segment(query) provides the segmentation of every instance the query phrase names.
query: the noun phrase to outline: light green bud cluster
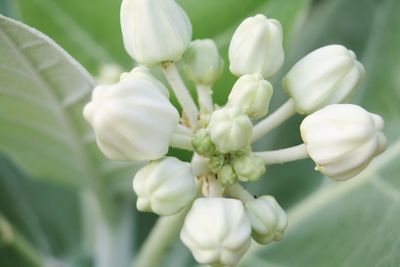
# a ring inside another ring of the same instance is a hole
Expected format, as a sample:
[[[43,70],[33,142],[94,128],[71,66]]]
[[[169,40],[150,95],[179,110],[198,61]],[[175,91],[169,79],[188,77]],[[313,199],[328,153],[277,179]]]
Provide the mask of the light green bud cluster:
[[[214,173],[217,173],[225,164],[225,155],[221,154],[218,154],[210,158],[209,162],[209,166],[210,170]]]
[[[237,182],[237,176],[233,167],[231,164],[225,164],[223,167],[218,170],[217,175],[219,182],[224,186],[231,185]]]

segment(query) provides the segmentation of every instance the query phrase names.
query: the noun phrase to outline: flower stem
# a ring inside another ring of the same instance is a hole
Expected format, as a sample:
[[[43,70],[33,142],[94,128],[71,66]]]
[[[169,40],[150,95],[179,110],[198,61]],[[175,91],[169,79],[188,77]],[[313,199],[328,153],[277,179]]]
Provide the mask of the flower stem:
[[[198,84],[196,86],[197,96],[198,94],[198,100],[201,112],[205,113],[206,114],[211,114],[213,111],[213,109],[212,90],[210,85]]]
[[[132,266],[133,267],[158,267],[163,261],[166,254],[172,246],[183,224],[184,219],[189,211],[189,207],[183,210],[176,215],[160,217],[143,245],[136,258]]]
[[[193,149],[192,145],[191,143],[192,139],[190,136],[179,134],[173,134],[171,141],[170,146],[181,149],[192,151]]]
[[[201,176],[210,172],[209,165],[209,160],[206,158],[204,158],[195,153],[194,156],[197,159],[192,162],[192,171],[194,176]]]
[[[190,136],[193,136],[193,131],[189,128],[181,124],[178,124],[177,129],[176,127],[175,133],[178,134]]]
[[[13,248],[18,254],[22,258],[28,263],[30,267],[41,267],[45,265],[44,259],[36,250],[32,245],[19,234],[15,230],[7,220],[0,214],[0,245]]]
[[[252,142],[256,141],[278,126],[289,118],[296,113],[295,105],[293,99],[289,99],[289,100],[273,113],[261,121],[256,125],[254,126],[253,131]]]
[[[242,201],[243,202],[254,200],[254,196],[251,194],[244,188],[238,183],[231,185],[226,188],[227,192],[230,196],[234,197]]]
[[[268,164],[278,164],[287,162],[292,161],[308,158],[309,156],[306,150],[305,144],[302,144],[288,148],[271,151],[255,152],[254,154],[262,158],[263,158],[267,165]]]
[[[164,74],[172,88],[172,89],[182,108],[188,118],[191,128],[196,128],[198,121],[198,116],[199,112],[197,107],[192,98],[188,90],[184,84],[175,64],[170,62],[162,64],[162,69]]]

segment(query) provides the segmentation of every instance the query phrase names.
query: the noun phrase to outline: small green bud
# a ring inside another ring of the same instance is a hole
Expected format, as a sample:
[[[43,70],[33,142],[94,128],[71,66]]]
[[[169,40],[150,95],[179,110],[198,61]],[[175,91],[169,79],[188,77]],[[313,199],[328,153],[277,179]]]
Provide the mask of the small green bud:
[[[209,167],[212,172],[216,173],[224,166],[225,162],[225,160],[224,155],[220,154],[215,156],[214,156],[210,158],[209,163]]]
[[[241,157],[239,157],[233,160],[233,167],[240,181],[255,181],[259,179],[265,172],[265,163],[263,159],[253,154],[248,154]]]
[[[218,177],[218,179],[222,185],[231,185],[237,182],[237,177],[233,167],[229,164],[226,164],[228,165],[224,165],[217,173]]]
[[[206,129],[203,128],[196,132],[192,140],[192,145],[197,154],[202,155],[200,156],[210,157],[214,154],[216,149],[215,146],[212,141],[211,138]]]

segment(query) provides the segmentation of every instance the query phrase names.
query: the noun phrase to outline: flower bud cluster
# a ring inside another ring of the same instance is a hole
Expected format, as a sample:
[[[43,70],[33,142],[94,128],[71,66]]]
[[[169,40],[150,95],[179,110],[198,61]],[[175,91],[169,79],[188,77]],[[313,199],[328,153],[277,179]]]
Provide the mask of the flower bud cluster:
[[[280,110],[267,118],[274,87],[267,79],[275,75],[282,66],[284,58],[282,25],[277,21],[260,14],[244,20],[234,33],[229,48],[229,70],[239,78],[233,86],[225,105],[218,107],[212,102],[212,87],[223,73],[223,63],[216,44],[210,39],[191,41],[192,27],[187,15],[174,0],[123,0],[121,7],[121,25],[124,44],[129,55],[137,62],[143,65],[121,75],[119,80],[113,84],[99,85],[93,90],[92,99],[85,107],[83,113],[85,118],[94,130],[97,145],[107,158],[123,161],[149,160],[136,174],[133,180],[133,189],[137,196],[137,210],[168,216],[188,211],[181,233],[181,239],[199,263],[215,266],[235,266],[249,247],[252,239],[261,244],[265,244],[282,239],[288,220],[286,213],[272,196],[254,197],[238,183],[256,181],[266,173],[266,163],[274,155],[272,162],[282,163],[293,159],[293,155],[286,156],[282,151],[253,152],[252,147],[257,131],[265,125],[278,126]],[[383,133],[383,119],[379,116],[368,112],[359,106],[341,103],[349,98],[364,75],[364,69],[353,52],[341,45],[329,45],[313,51],[293,66],[283,79],[283,88],[290,97],[289,112],[308,115],[300,125],[300,133],[304,143],[300,146],[302,154],[300,158],[309,157],[316,163],[316,170],[335,180],[347,180],[366,168],[371,161],[386,148],[386,139]],[[182,58],[184,71],[188,79],[195,84],[200,110],[195,104],[179,75],[167,68]],[[153,76],[148,67],[161,66],[183,110],[181,115],[169,100],[169,92],[165,85]],[[193,150],[194,154],[192,164],[167,156],[169,147]],[[264,119],[254,127],[252,120]],[[203,188],[203,196],[199,197],[199,188]]]

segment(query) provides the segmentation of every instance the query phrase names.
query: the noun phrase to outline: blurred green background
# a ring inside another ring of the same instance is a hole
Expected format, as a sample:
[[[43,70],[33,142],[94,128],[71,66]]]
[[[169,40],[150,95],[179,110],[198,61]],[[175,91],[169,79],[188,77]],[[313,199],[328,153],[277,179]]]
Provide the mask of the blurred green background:
[[[264,247],[253,246],[239,266],[305,266],[383,266],[400,266],[400,138],[400,0],[394,0],[194,0],[179,0],[193,22],[194,38],[213,38],[218,44],[226,66],[223,77],[215,86],[214,97],[219,104],[223,104],[236,78],[228,72],[227,48],[234,30],[244,18],[260,13],[279,20],[283,23],[286,55],[284,67],[273,80],[274,90],[271,111],[280,106],[287,98],[280,88],[280,79],[294,63],[310,51],[327,44],[340,43],[353,50],[366,68],[366,78],[351,101],[385,118],[389,148],[365,172],[348,182],[334,183],[314,171],[312,161],[306,160],[267,168],[267,174],[261,181],[245,186],[256,194],[272,194],[289,213],[289,228],[283,241]],[[156,220],[156,216],[137,212],[135,208],[135,197],[131,189],[131,180],[140,163],[122,164],[108,161],[100,154],[81,115],[82,107],[89,97],[94,82],[56,47],[41,43],[19,26],[14,26],[2,17],[0,21],[0,266],[8,267],[41,266],[71,266],[122,267],[129,266]],[[96,77],[104,64],[116,64],[128,71],[134,64],[123,48],[119,24],[119,0],[0,0],[0,13],[29,25],[49,36]],[[296,116],[255,145],[258,151],[286,147],[301,143],[298,127],[302,117]],[[190,254],[178,240],[161,266],[196,266]],[[174,150],[170,152],[183,159],[188,159],[188,153]]]

